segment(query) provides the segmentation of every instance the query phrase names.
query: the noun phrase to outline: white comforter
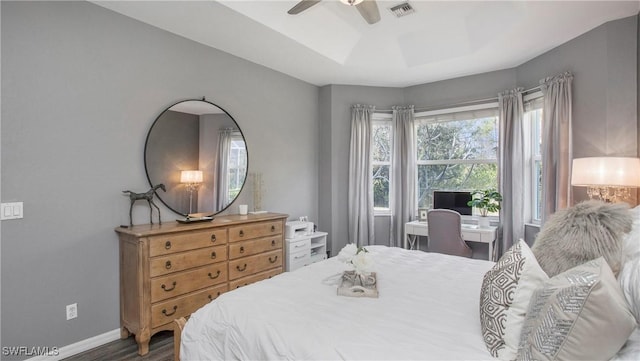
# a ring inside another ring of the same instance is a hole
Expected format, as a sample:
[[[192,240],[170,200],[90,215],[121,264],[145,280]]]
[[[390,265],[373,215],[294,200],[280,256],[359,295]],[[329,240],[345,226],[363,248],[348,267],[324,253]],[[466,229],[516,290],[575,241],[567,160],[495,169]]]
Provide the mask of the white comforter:
[[[180,356],[182,360],[215,360],[219,359],[270,360],[397,360],[401,359],[464,360],[492,359],[482,338],[479,317],[479,297],[483,274],[492,267],[493,262],[379,246],[367,247],[373,256],[378,279],[379,298],[357,298],[338,296],[336,292],[339,276],[348,266],[334,258],[248,286],[226,293],[194,313],[183,330]]]

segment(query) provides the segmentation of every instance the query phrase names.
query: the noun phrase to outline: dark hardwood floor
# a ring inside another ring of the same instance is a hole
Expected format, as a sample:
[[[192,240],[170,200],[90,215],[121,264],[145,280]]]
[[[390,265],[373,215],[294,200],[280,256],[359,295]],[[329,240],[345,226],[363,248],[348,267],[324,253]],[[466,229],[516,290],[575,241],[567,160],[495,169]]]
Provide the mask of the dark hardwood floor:
[[[171,361],[174,359],[173,350],[173,332],[167,331],[156,333],[151,339],[150,344],[150,350],[148,354],[140,357],[137,353],[138,347],[133,336],[130,337],[125,340],[117,340],[104,345],[64,359],[63,361],[123,361],[127,360],[148,361]]]

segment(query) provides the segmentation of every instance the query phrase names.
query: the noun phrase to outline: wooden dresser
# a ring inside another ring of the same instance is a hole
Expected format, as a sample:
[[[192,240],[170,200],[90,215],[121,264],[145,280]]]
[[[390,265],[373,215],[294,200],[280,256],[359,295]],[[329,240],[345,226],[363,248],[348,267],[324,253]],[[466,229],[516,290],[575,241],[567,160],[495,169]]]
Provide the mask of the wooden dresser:
[[[140,355],[148,354],[150,337],[161,330],[173,330],[172,320],[189,315],[224,292],[277,275],[285,270],[284,237],[284,225],[288,215],[276,213],[218,216],[213,221],[188,224],[167,221],[161,225],[142,225],[115,228],[119,236],[120,252],[120,304],[121,338],[126,338],[134,333]]]

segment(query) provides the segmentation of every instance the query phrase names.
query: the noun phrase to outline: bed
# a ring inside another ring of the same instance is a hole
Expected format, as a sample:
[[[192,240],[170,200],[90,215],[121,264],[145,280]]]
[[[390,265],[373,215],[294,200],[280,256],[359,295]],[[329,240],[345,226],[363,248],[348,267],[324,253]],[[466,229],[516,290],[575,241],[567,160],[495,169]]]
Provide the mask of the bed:
[[[338,296],[337,291],[342,272],[350,268],[336,257],[226,293],[192,314],[188,322],[178,321],[176,353],[182,361],[195,360],[409,360],[485,360],[495,359],[487,348],[481,328],[479,301],[484,274],[493,268],[495,262],[380,246],[367,246],[375,265],[379,298]],[[638,358],[640,332],[636,329],[627,343],[614,359],[627,360]]]
[[[191,315],[182,332],[180,354],[181,360],[241,359],[245,360],[288,359],[296,360],[327,359],[404,359],[475,360],[491,358],[483,341],[479,321],[478,298],[484,273],[492,267],[494,262],[380,246],[369,246],[369,250],[374,262],[379,294],[378,298],[338,296],[336,291],[342,272],[349,267],[335,257],[223,295]]]

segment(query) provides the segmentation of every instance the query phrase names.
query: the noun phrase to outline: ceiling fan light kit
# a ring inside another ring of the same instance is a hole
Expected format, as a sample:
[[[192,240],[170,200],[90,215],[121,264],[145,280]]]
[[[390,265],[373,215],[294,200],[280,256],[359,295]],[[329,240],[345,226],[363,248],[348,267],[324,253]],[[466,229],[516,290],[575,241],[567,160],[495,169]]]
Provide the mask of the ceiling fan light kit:
[[[364,0],[339,0],[343,3],[350,6],[354,6],[359,4]]]
[[[375,0],[341,0],[339,1],[347,5],[356,7],[360,14],[368,24],[373,24],[377,23],[380,19],[380,15],[377,4]],[[302,0],[293,7],[288,11],[288,14],[295,15],[300,13],[315,5],[322,0]]]

